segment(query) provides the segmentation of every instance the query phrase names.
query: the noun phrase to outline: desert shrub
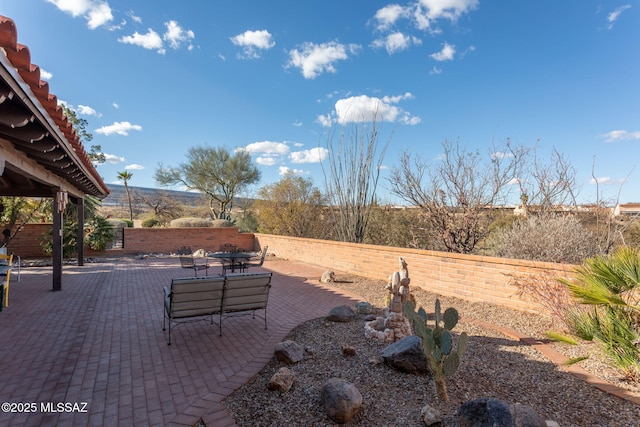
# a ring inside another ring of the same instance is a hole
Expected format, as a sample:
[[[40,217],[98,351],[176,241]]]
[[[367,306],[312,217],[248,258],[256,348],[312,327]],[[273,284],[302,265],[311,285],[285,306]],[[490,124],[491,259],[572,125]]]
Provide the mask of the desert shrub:
[[[212,227],[213,222],[209,219],[197,218],[179,218],[171,221],[170,223],[170,227],[175,228],[198,227]]]
[[[574,321],[572,315],[578,306],[567,286],[558,280],[557,276],[548,271],[544,271],[541,273],[524,275],[512,275],[510,283],[518,289],[517,295],[529,297],[545,309],[550,315],[564,324],[569,331],[574,332]]]
[[[595,247],[592,234],[582,226],[580,222],[573,216],[550,214],[543,214],[528,217],[514,222],[512,226],[495,234],[492,244],[496,255],[502,257],[561,263],[580,264],[584,259],[595,255]]]
[[[160,220],[156,217],[151,217],[144,219],[141,223],[142,227],[146,228],[150,228],[155,227],[160,225]]]
[[[234,223],[231,221],[224,219],[216,219],[211,221],[210,220],[210,225],[207,226],[211,227],[233,227]]]

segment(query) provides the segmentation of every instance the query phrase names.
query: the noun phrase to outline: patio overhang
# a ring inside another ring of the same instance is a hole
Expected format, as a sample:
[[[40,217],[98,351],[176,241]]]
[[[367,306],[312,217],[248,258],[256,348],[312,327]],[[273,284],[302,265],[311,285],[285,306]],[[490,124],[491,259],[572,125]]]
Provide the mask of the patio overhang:
[[[64,191],[75,197],[83,197],[86,193],[99,198],[105,198],[109,191],[90,160],[78,136],[57,102],[56,96],[50,93],[48,83],[40,79],[40,68],[31,62],[29,48],[18,43],[16,27],[11,19],[0,16],[0,47],[4,54],[0,56],[0,195],[50,197],[57,191]]]
[[[53,252],[53,274],[54,290],[61,290],[62,254],[62,212],[67,198],[78,204],[78,264],[82,265],[84,219],[82,215],[85,194],[102,199],[109,194],[109,190],[98,173],[85,150],[79,137],[58,103],[56,96],[50,93],[48,83],[40,79],[40,67],[32,63],[29,48],[17,42],[17,30],[13,20],[0,15],[0,196],[17,196],[54,198],[54,205],[59,209],[54,209]]]

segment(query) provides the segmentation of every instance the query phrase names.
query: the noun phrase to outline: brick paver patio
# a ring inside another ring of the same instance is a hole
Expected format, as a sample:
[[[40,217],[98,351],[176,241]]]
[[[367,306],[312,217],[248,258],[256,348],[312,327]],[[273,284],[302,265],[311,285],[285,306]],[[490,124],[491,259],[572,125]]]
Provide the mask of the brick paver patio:
[[[206,425],[218,427],[236,425],[221,401],[258,372],[272,358],[274,346],[294,327],[307,320],[323,316],[334,306],[356,302],[355,298],[327,289],[319,284],[322,268],[290,261],[268,261],[261,270],[273,270],[274,278],[267,312],[268,330],[264,331],[263,320],[246,316],[225,320],[222,338],[216,326],[204,321],[182,324],[172,331],[172,345],[168,347],[166,332],[162,331],[162,287],[169,285],[171,278],[192,275],[191,271],[181,269],[177,258],[151,258],[140,260],[121,258],[82,266],[64,266],[62,292],[51,292],[51,267],[22,269],[20,283],[13,274],[10,290],[10,305],[0,313],[0,402],[16,404],[11,408],[22,412],[7,412],[5,405],[0,415],[0,426],[141,426],[194,425],[201,417]],[[217,265],[209,274],[218,274],[221,268]],[[67,407],[58,408],[57,403],[67,403]]]

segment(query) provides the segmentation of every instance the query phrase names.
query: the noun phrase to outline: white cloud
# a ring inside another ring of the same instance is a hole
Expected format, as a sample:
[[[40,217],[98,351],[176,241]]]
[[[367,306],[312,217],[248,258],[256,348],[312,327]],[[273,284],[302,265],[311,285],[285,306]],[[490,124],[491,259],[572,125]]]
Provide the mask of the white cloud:
[[[131,11],[127,13],[127,14],[133,21],[139,24],[143,23],[142,22],[142,18],[136,15],[135,15],[133,11]]]
[[[437,61],[448,61],[453,60],[455,53],[455,46],[445,42],[443,47],[441,51],[431,54],[430,57]]]
[[[168,44],[172,49],[177,49],[184,43],[186,43],[189,50],[193,49],[191,42],[195,37],[194,31],[183,29],[175,20],[171,20],[165,23],[166,31],[163,36],[163,38]]]
[[[434,66],[430,71],[429,75],[430,74],[434,74],[437,75],[442,74],[442,69],[436,66]]]
[[[106,126],[96,129],[95,132],[107,136],[115,134],[126,136],[128,136],[131,130],[139,131],[143,130],[141,126],[132,124],[129,122],[114,122],[112,125]]]
[[[115,102],[114,103],[113,101],[112,106],[117,109],[119,108],[119,105]]]
[[[280,166],[278,169],[278,174],[283,176],[289,174],[300,175],[304,174],[304,171],[300,169],[292,169],[288,167],[284,166]]]
[[[313,79],[323,72],[335,73],[336,71],[334,64],[338,61],[348,59],[349,54],[356,54],[360,47],[359,45],[355,44],[344,45],[337,42],[332,42],[317,44],[307,42],[302,45],[300,49],[294,49],[289,52],[289,60],[287,67],[292,66],[300,69],[303,75],[307,79]]]
[[[278,142],[266,141],[262,141],[249,144],[244,148],[251,153],[258,153],[279,154],[284,155],[288,153],[290,149],[288,145],[284,143]]]
[[[626,182],[626,179],[624,178],[615,179],[607,176],[603,176],[605,177],[600,177],[592,178],[589,182],[590,185],[596,185],[594,184],[605,185],[613,185],[622,184]]]
[[[328,149],[321,147],[317,147],[308,150],[304,150],[296,152],[292,152],[289,156],[292,162],[297,164],[308,163],[318,163],[324,160],[328,155]]]
[[[626,4],[628,5],[624,5],[617,8],[612,12],[608,14],[607,19],[607,27],[608,29],[612,29],[615,22],[620,16],[622,12],[626,10],[631,8],[631,4]]]
[[[640,140],[640,131],[636,131],[632,132],[625,130],[614,130],[602,135],[601,133],[600,137],[604,138],[607,143],[625,140]]]
[[[141,165],[137,164],[129,164],[131,165],[127,165],[123,168],[126,170],[141,170],[145,169],[145,167]]]
[[[53,74],[47,71],[42,68],[40,68],[40,78],[43,80],[48,81],[52,79],[53,75]]]
[[[443,19],[455,22],[464,14],[473,10],[479,5],[479,0],[419,0],[416,4],[414,15],[418,29],[427,30],[438,32],[432,26],[435,21]]]
[[[400,122],[413,125],[419,123],[420,119],[412,116],[407,112],[395,105],[402,100],[409,99],[413,97],[409,92],[402,95],[390,97],[388,96],[382,98],[370,97],[365,95],[355,96],[338,100],[335,104],[335,119],[338,123],[343,124],[353,122],[371,122],[375,121]],[[333,121],[330,116],[319,116],[318,121],[325,126],[330,125]]]
[[[105,157],[105,163],[114,164],[123,163],[125,160],[125,158],[111,154],[106,153],[102,153]]]
[[[270,156],[260,156],[256,158],[256,163],[260,165],[268,166],[272,166],[276,164],[278,161],[278,159],[274,157]]]
[[[137,32],[130,36],[124,36],[118,39],[119,42],[140,46],[146,49],[153,50],[157,50],[159,54],[164,54],[166,52],[164,48],[162,39],[159,34],[152,29],[148,29],[147,34],[140,34]]]
[[[90,29],[94,29],[104,25],[113,20],[113,17],[109,3],[97,0],[45,0],[54,5],[60,10],[73,16],[73,17],[82,16],[87,20],[88,26]]]
[[[246,31],[243,33],[230,38],[231,41],[234,45],[243,47],[243,54],[238,56],[241,58],[252,59],[260,58],[260,50],[267,50],[273,48],[275,45],[272,35],[266,30],[261,30],[257,31]]]
[[[79,114],[91,116],[101,117],[101,114],[97,113],[97,111],[92,108],[88,106],[80,105],[79,104],[76,110]]]
[[[303,123],[301,121],[297,120],[291,124],[295,127],[299,127],[303,126]]]
[[[400,19],[409,16],[410,10],[397,4],[391,4],[380,9],[375,13],[375,18],[378,23],[377,28],[381,30],[385,30],[392,26]]]
[[[391,54],[408,49],[412,45],[419,45],[422,43],[421,40],[415,37],[406,35],[400,32],[395,32],[381,39],[377,39],[373,41],[372,46],[376,48],[380,48],[384,47],[390,55]]]

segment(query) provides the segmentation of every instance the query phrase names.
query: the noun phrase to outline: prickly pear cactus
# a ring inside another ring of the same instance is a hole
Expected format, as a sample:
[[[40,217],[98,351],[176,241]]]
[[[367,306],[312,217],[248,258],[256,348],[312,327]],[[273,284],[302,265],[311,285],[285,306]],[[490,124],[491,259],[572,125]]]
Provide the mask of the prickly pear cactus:
[[[421,306],[416,313],[414,301],[406,301],[403,306],[403,312],[409,319],[415,335],[421,338],[423,351],[429,362],[432,370],[438,396],[444,401],[448,401],[445,379],[455,373],[459,367],[461,358],[468,345],[468,335],[464,331],[458,338],[457,348],[454,348],[452,335],[450,331],[457,325],[459,318],[456,308],[447,308],[442,314],[440,301],[436,298],[434,314],[434,326],[432,330],[428,325],[426,312]]]

